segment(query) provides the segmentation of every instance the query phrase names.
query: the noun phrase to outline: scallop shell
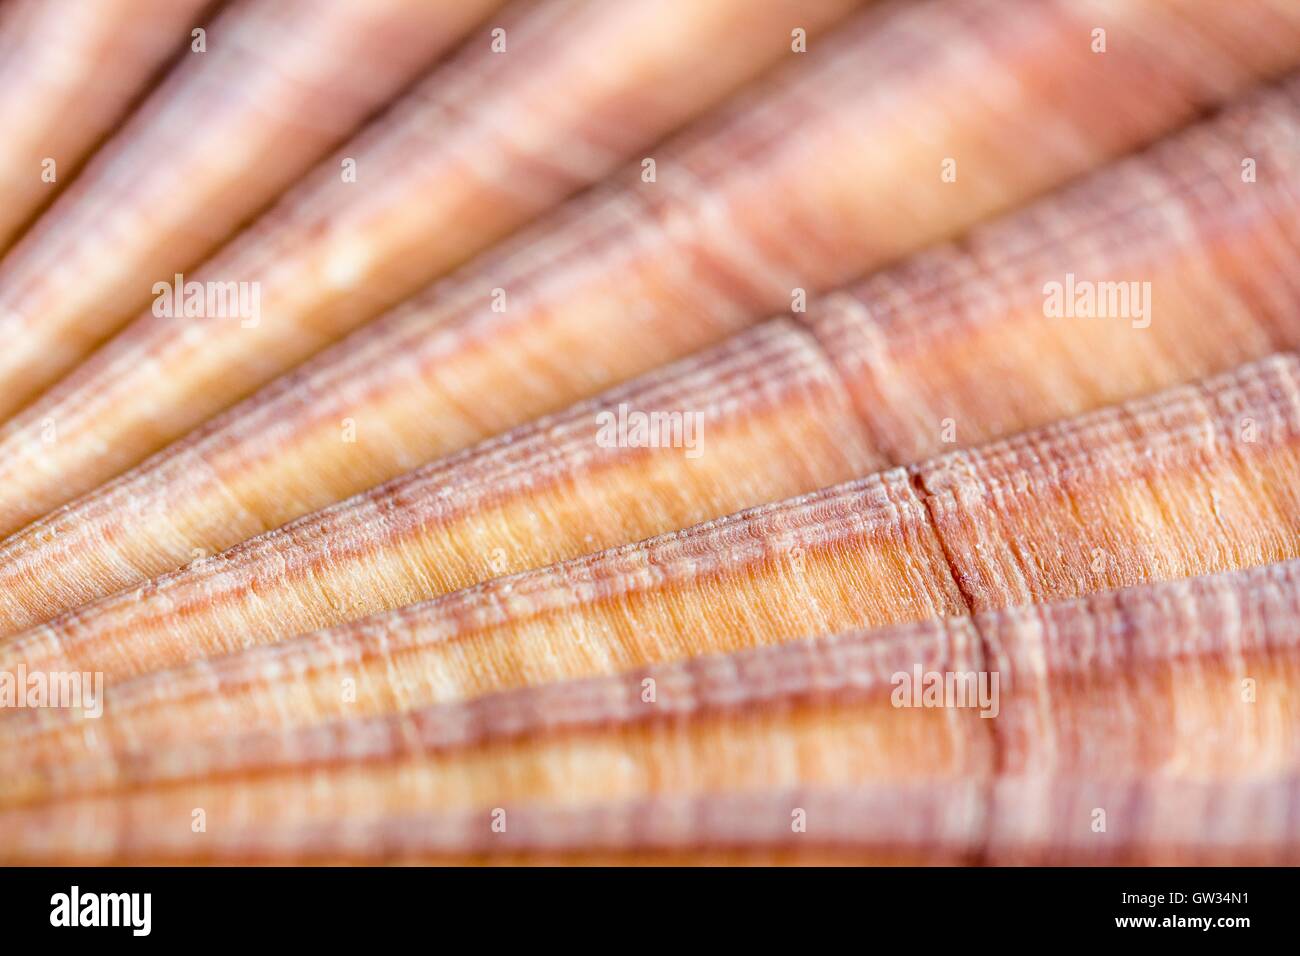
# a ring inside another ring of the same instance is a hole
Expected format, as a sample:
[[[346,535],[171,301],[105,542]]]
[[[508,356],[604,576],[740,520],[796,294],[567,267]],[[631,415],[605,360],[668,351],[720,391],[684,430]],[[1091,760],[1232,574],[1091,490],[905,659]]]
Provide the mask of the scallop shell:
[[[795,0],[290,3],[12,0],[0,12],[0,443],[0,699],[0,863],[1300,863],[1300,355],[1300,16],[1288,0],[974,0],[798,4]],[[205,314],[215,297],[187,298],[185,282],[257,291],[256,314]]]

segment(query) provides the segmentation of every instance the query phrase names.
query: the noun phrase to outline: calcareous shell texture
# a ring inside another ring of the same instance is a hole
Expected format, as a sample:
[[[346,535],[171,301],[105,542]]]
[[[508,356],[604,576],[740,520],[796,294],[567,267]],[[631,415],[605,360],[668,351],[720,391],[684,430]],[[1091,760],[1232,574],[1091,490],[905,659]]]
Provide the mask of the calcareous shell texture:
[[[709,0],[366,0],[9,0],[0,7],[0,864],[315,863],[1300,864],[1300,6],[1290,0]]]

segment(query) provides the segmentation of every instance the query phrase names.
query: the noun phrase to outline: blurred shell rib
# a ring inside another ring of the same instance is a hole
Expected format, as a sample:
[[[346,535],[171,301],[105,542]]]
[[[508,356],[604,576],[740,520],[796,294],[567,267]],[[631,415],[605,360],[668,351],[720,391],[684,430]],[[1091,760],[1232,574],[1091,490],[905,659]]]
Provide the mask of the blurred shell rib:
[[[411,80],[499,0],[461,0],[453,4],[413,3],[408,0],[368,0],[361,4],[310,0],[235,0],[207,25],[203,53],[188,46],[172,70],[0,263],[0,389],[0,416],[10,416],[83,359],[102,339],[150,303],[153,287],[200,261]],[[58,483],[58,475],[37,461],[39,480]],[[88,445],[96,456],[107,451],[99,440]]]
[[[486,32],[477,33],[450,59],[294,185],[269,211],[185,277],[187,283],[258,282],[258,315],[179,318],[147,310],[0,432],[0,471],[21,482],[0,498],[0,533],[7,533],[144,458],[575,192],[591,184],[789,52],[789,24],[799,4],[793,0],[712,0],[667,19],[658,0],[518,3],[492,19],[510,36],[510,56],[494,54]],[[814,29],[843,15],[854,0],[829,0],[799,20]],[[60,441],[55,447],[30,440],[48,420],[58,422]],[[341,175],[345,162],[354,163],[355,182]],[[157,276],[171,283],[172,269]]]
[[[28,0],[11,0],[0,7],[0,181],[5,184],[4,201],[0,203],[0,255],[7,249],[28,222],[72,176],[101,137],[117,123],[164,63],[191,42],[191,30],[201,26],[216,0]],[[52,181],[44,175],[46,160],[53,160]]]

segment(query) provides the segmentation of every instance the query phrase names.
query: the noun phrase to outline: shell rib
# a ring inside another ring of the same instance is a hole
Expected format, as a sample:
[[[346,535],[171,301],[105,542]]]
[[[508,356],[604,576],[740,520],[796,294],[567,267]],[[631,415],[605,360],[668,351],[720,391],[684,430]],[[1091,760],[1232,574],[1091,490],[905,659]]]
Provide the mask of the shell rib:
[[[133,646],[130,632],[103,634],[75,623],[33,630],[0,648],[0,671],[103,672],[108,686],[106,714],[90,729],[70,711],[19,710],[0,717],[0,768],[51,767],[90,747],[132,748],[213,735],[398,711],[551,681],[613,673],[643,664],[900,621],[942,618],[1288,559],[1300,554],[1300,360],[1290,355],[1268,359],[1220,377],[964,451],[617,549],[510,577],[340,627],[237,653],[243,636],[230,631],[201,646],[156,634],[146,646]],[[225,653],[229,655],[127,680],[143,671]]]
[[[550,865],[926,864],[1293,865],[1300,856],[1300,834],[1295,823],[1300,777],[1290,776],[1262,782],[1216,781],[1001,778],[990,784],[960,781],[865,785],[851,790],[803,790],[567,807],[533,806],[510,808],[504,833],[491,830],[498,808],[441,814],[417,813],[383,819],[271,828],[252,826],[217,835],[189,833],[191,814],[161,823],[135,807],[114,811],[103,805],[23,818],[22,845],[9,850],[8,858],[26,862],[62,859],[160,864],[187,862],[254,863],[352,863]],[[1097,809],[1121,809],[1107,834],[1094,834],[1089,825]],[[72,819],[78,827],[76,844],[47,829]],[[811,821],[807,833],[794,833],[790,825],[796,808]]]
[[[931,857],[1096,861],[1189,855],[1225,859],[1300,860],[1296,776],[1300,750],[1294,683],[1300,672],[1300,561],[1104,593],[1073,601],[984,612],[970,618],[922,622],[673,663],[585,682],[553,684],[378,718],[358,718],[295,731],[224,737],[183,747],[149,747],[51,766],[42,783],[52,804],[0,811],[0,856],[29,863],[47,857],[131,862],[136,857],[273,861],[321,857],[347,859],[476,854],[575,854],[778,850]],[[992,709],[949,701],[943,706],[900,706],[898,674],[997,674]],[[195,808],[206,813],[207,831],[195,835],[190,825]],[[1090,828],[1097,807],[1108,813],[1105,833]],[[505,812],[506,837],[493,829],[494,812]],[[802,833],[790,827],[795,810],[806,817]],[[866,819],[847,810],[875,806]]]
[[[102,0],[90,4],[76,0],[12,0],[0,7],[0,154],[0,183],[4,184],[4,202],[0,204],[0,253],[4,252],[32,217],[68,182],[99,139],[115,125],[163,63],[190,42],[192,29],[200,26],[214,0]],[[46,159],[55,161],[52,183],[42,176]]]
[[[696,358],[418,471],[136,590],[125,591],[75,613],[76,627],[149,647],[157,640],[209,644],[231,633],[261,644],[426,599],[494,577],[670,531],[765,502],[801,494],[894,464],[908,464],[941,450],[946,416],[962,444],[988,439],[1196,377],[1266,353],[1274,342],[1300,346],[1300,293],[1276,263],[1300,254],[1300,201],[1282,146],[1300,131],[1300,77],[1168,140],[948,246],[917,255],[799,317],[767,322]],[[0,634],[43,622],[114,587],[135,585],[138,563],[115,564],[124,535],[143,534],[144,528],[119,528],[121,503],[140,486],[128,482],[87,498],[0,545]],[[1091,281],[1148,277],[1155,316],[1148,328],[1134,328],[1126,318],[1046,319],[1042,284],[1069,271]],[[699,457],[682,448],[602,447],[596,416],[624,408],[701,416]],[[923,355],[947,387],[917,394]],[[1239,156],[1256,155],[1265,173],[1254,184],[1241,182]],[[990,377],[1022,384],[1015,390],[987,389]],[[1100,369],[1089,356],[1112,358]]]
[[[70,612],[84,628],[128,633],[143,646],[156,631],[195,644],[234,631],[259,644],[411,603],[510,572],[548,564],[873,472],[884,464],[872,451],[830,364],[806,334],[780,319],[741,335],[735,341],[628,388],[495,439],[160,579]],[[11,632],[44,616],[53,602],[73,606],[116,581],[111,549],[128,528],[117,531],[119,495],[90,498],[0,547],[0,608]],[[703,417],[704,453],[688,459],[682,449],[601,447],[596,441],[598,413],[620,407],[686,409]]]
[[[1300,73],[1273,88],[1246,96],[1212,120],[1196,125],[1013,216],[978,227],[959,243],[927,251],[867,280],[846,295],[833,295],[806,322],[836,366],[882,457],[902,465],[951,449],[948,442],[971,445],[1232,368],[1278,350],[1300,348],[1300,277],[1286,266],[1300,255]],[[1063,290],[1069,280],[1103,290],[1108,282],[1125,287],[1118,314],[1049,316],[1049,283]],[[1263,170],[1257,177],[1243,178],[1245,157]],[[955,433],[945,437],[944,421],[951,422]]]
[[[188,560],[194,548],[214,552],[696,349],[791,303],[792,289],[826,290],[881,262],[953,232],[1143,142],[1300,58],[1300,9],[1260,1],[1249,19],[1208,0],[1151,8],[1118,2],[1085,5],[1062,1],[1027,5],[944,1],[877,10],[849,24],[758,90],[736,99],[717,118],[656,151],[657,182],[643,183],[639,165],[319,356],[132,474],[122,499],[124,523],[148,531],[146,547],[126,542],[113,564],[134,565],[146,578]],[[128,463],[85,437],[40,445],[37,410],[7,425],[0,446],[0,526],[12,528],[52,502],[46,489],[80,490]],[[1117,41],[1106,57],[1093,54],[1085,42],[1095,17],[1104,14]],[[940,172],[945,154],[958,157],[970,174],[945,183]],[[78,400],[57,419],[67,428],[93,404]],[[1198,49],[1193,61],[1169,40],[1175,35]]]
[[[679,2],[670,14],[659,0],[520,4],[492,18],[509,39],[505,54],[494,52],[484,32],[286,193],[267,213],[185,278],[193,282],[258,282],[259,317],[176,318],[147,311],[4,429],[0,444],[16,476],[30,465],[35,471],[0,504],[0,532],[7,533],[139,461],[584,186],[588,186],[779,58],[790,58],[791,24],[815,30],[842,15],[855,0],[830,0],[805,13],[794,0]],[[50,420],[59,426],[55,445],[29,441]],[[340,168],[347,159],[355,163],[356,182],[344,181]]]
[[[8,417],[83,358],[95,345],[151,301],[153,285],[198,262],[416,76],[499,0],[467,0],[453,4],[412,3],[408,0],[368,0],[364,3],[310,0],[238,0],[205,27],[204,52],[186,49],[177,65],[0,263],[0,334],[7,346],[0,353],[0,415]],[[91,458],[104,453],[104,445],[93,434],[82,436]],[[58,481],[47,464],[35,463],[44,480]]]

